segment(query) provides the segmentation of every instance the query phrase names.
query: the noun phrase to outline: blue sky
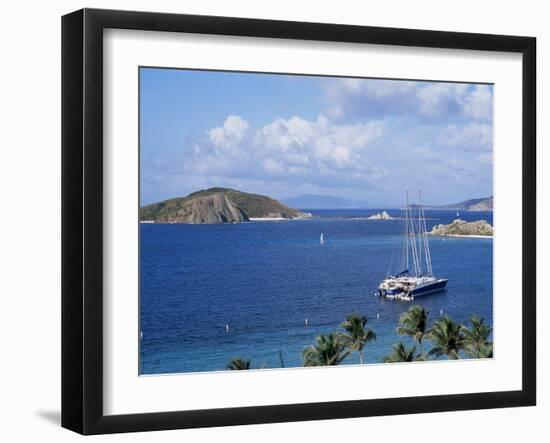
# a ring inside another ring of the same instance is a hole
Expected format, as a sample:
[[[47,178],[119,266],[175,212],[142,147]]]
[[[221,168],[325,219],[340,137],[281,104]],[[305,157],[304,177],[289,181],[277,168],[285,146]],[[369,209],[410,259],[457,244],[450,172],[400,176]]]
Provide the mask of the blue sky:
[[[302,194],[318,194],[336,196],[374,204],[398,204],[403,200],[404,190],[422,188],[425,202],[439,204],[492,195],[493,141],[493,89],[491,85],[283,75],[140,68],[141,205],[189,194],[197,190],[215,186],[229,187],[283,199]]]

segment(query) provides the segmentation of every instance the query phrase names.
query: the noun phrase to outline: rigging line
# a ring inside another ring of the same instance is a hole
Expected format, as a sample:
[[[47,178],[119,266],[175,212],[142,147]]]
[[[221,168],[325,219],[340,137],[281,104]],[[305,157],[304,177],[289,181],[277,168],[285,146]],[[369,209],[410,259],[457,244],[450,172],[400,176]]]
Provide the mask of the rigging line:
[[[431,259],[431,254],[429,246],[429,242],[427,232],[426,218],[424,208],[422,202],[421,191],[419,194],[420,203],[420,207],[422,212],[422,229],[425,254],[427,270],[429,276],[432,276],[433,274]]]
[[[415,252],[414,243],[414,226],[411,219],[413,218],[412,210],[409,205],[408,196],[408,189],[406,194],[407,198],[407,223],[408,227],[407,231],[408,239],[407,237],[408,244],[410,241],[411,247],[411,252],[413,261],[414,271],[417,275],[417,268]]]
[[[417,235],[415,230],[414,221],[414,214],[412,211],[411,216],[411,239],[413,258],[414,263],[415,267],[415,273],[417,277],[420,273],[419,259],[417,247]]]
[[[408,189],[406,194],[407,198],[406,206],[407,214],[406,220],[407,226],[407,252],[409,248],[409,243],[411,243],[411,233],[412,227],[410,224],[410,217],[412,216],[408,200]],[[414,272],[416,273],[416,264],[413,246],[412,243],[410,247],[413,261]],[[408,252],[407,254],[407,263],[408,261]]]
[[[387,274],[385,275],[389,276],[394,264],[395,258],[395,253],[397,242],[398,241],[392,241],[392,248],[391,252],[389,265]]]
[[[405,269],[408,270],[409,268],[409,258],[408,245],[409,241],[408,220],[408,189],[406,192],[405,219],[405,228],[404,243],[405,247],[404,251],[405,255],[405,260],[406,264]]]
[[[428,271],[430,276],[434,275],[433,274],[431,259],[431,252],[429,248],[429,242],[427,234],[426,220],[424,215],[424,237],[426,256],[426,260]]]
[[[414,228],[414,220],[412,211],[411,210],[410,225],[410,233],[409,231],[411,247],[412,252],[413,262],[415,269],[415,275],[418,276],[419,274],[418,260],[418,256],[416,246],[416,236]],[[408,190],[407,192],[407,207],[408,205]]]
[[[418,214],[418,230],[419,236],[418,240],[419,254],[419,264],[420,274],[422,274],[422,256],[423,258],[422,250],[423,242],[422,227],[422,223],[421,219],[422,215],[421,196],[421,191],[419,188],[419,203],[417,208]]]
[[[407,211],[405,208],[405,218],[403,218],[403,224],[402,228],[403,232],[403,236],[401,240],[401,269],[402,271],[409,268],[408,254],[407,243],[408,242],[407,235],[407,222],[406,224],[407,216]]]
[[[429,242],[427,234],[426,222],[424,216],[424,223],[425,237],[426,247],[425,245],[427,256],[427,260],[429,271],[430,276],[434,275],[433,274],[432,261],[431,256],[431,252],[429,246]]]
[[[430,276],[434,275],[433,274],[431,259],[431,252],[429,246],[429,242],[427,233],[426,218],[424,209],[421,202],[422,211],[423,229],[423,236],[426,259],[426,261],[427,269]]]

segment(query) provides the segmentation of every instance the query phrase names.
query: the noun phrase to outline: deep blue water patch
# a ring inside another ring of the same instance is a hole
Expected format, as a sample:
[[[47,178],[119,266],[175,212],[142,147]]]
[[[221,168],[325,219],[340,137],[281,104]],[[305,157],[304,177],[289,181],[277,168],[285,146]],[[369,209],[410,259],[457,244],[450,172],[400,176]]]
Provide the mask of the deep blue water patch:
[[[368,344],[365,353],[366,362],[380,362],[396,341],[411,342],[395,333],[399,315],[410,307],[412,303],[383,300],[373,295],[379,281],[388,274],[400,271],[403,221],[399,220],[385,221],[366,220],[375,210],[310,211],[319,216],[313,220],[212,225],[176,225],[142,224],[140,230],[140,374],[149,374],[223,370],[230,359],[236,357],[251,359],[253,367],[281,367],[281,357],[286,367],[302,366],[301,352],[317,335],[337,329],[348,313],[355,312],[366,315],[378,339]],[[466,322],[471,314],[478,314],[492,324],[493,298],[492,275],[492,240],[430,237],[434,274],[449,279],[447,291],[418,298],[415,302],[429,310],[432,321],[442,312],[461,322]],[[455,211],[433,211],[426,211],[428,230],[435,224],[449,223],[456,218]],[[459,217],[468,221],[483,219],[492,224],[492,212],[462,212]],[[319,234],[324,232],[326,243],[320,246]],[[400,216],[400,210],[387,210],[392,216]],[[354,356],[347,363],[358,363]]]

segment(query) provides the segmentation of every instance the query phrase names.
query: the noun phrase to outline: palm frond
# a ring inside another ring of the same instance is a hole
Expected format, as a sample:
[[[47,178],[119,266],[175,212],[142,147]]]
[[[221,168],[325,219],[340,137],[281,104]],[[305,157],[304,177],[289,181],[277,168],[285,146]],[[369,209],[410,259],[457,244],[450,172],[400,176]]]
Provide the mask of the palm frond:
[[[226,368],[232,370],[249,370],[250,368],[251,361],[240,358],[234,358],[227,364]]]
[[[425,309],[418,305],[413,305],[405,312],[401,314],[399,321],[399,325],[397,329],[398,334],[410,336],[421,346],[423,340],[426,333],[429,313]]]
[[[492,358],[492,343],[489,339],[492,333],[493,328],[485,323],[484,318],[475,315],[470,318],[471,327],[469,328],[465,326],[462,327],[462,331],[464,335],[464,349],[469,356],[473,358]]]
[[[332,331],[329,335],[317,335],[315,344],[311,345],[304,349],[302,355],[304,366],[327,366],[338,365],[349,356],[351,352],[342,341],[342,335]]]
[[[452,359],[460,359],[459,352],[465,347],[464,338],[463,327],[448,316],[443,316],[437,320],[433,326],[428,331],[426,335],[432,341],[433,347],[428,354],[437,357],[444,355]]]
[[[407,349],[403,344],[404,343],[399,342],[392,346],[392,353],[384,357],[383,361],[387,363],[405,362],[420,361],[426,360],[424,354],[416,354],[416,346]]]
[[[368,342],[376,339],[376,333],[371,329],[366,327],[368,320],[366,316],[361,316],[358,314],[350,314],[341,325],[345,332],[346,333],[341,334],[341,342],[346,348],[359,353],[359,357],[360,363],[363,363],[363,350]]]

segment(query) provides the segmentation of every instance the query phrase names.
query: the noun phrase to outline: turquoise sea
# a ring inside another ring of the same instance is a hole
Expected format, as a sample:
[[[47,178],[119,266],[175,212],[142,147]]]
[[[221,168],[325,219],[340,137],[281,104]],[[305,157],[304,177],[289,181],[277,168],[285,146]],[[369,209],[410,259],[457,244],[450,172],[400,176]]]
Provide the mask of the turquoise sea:
[[[373,295],[378,283],[386,274],[400,272],[403,220],[379,221],[365,219],[380,210],[310,210],[316,217],[312,220],[212,225],[176,225],[140,224],[140,374],[153,374],[222,370],[233,357],[251,359],[253,368],[266,367],[272,368],[302,366],[302,349],[314,342],[317,335],[335,330],[349,313],[356,312],[368,316],[369,326],[377,333],[377,341],[368,343],[365,352],[365,362],[378,363],[396,341],[410,343],[408,339],[397,335],[395,331],[400,314],[411,306],[411,302],[384,300]],[[443,312],[464,323],[471,314],[478,314],[492,324],[493,301],[492,270],[493,240],[487,239],[430,237],[434,274],[450,279],[446,291],[417,298],[414,302],[428,309],[432,321]],[[426,210],[428,230],[435,224],[449,223],[456,218],[456,211]],[[484,219],[492,224],[492,212],[460,212],[460,218],[469,221]],[[402,217],[401,210],[385,209],[391,216]],[[327,243],[320,245],[319,237],[323,232]],[[346,363],[359,363],[355,355]]]

